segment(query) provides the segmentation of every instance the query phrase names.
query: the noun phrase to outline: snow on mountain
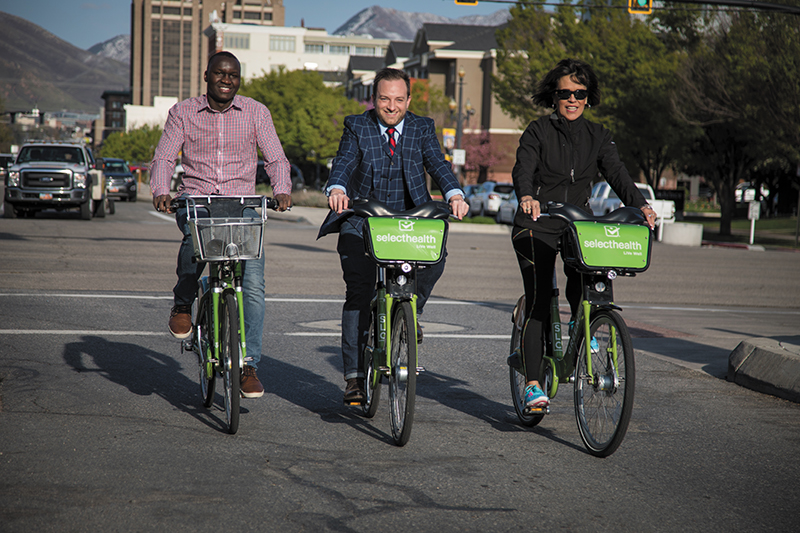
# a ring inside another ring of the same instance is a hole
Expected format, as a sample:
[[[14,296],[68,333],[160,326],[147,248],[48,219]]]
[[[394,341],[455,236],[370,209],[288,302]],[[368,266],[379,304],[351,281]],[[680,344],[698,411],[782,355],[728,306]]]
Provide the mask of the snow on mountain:
[[[416,13],[400,11],[394,9],[377,6],[373,6],[358,13],[333,32],[333,35],[370,35],[376,38],[387,38],[392,40],[413,41],[417,31],[425,23],[455,24],[464,25],[489,25],[494,26],[502,24],[507,21],[510,15],[507,9],[499,10],[491,15],[472,15],[452,19],[447,17],[426,13]]]
[[[118,35],[116,37],[95,45],[88,49],[88,51],[99,56],[116,60],[126,64],[130,64],[130,59],[131,39],[130,35]]]

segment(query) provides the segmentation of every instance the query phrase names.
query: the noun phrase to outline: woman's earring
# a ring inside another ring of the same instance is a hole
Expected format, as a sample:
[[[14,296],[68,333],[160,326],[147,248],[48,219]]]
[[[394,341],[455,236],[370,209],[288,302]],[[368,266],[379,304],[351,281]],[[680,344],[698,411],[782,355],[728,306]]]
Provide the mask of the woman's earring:
[[[591,104],[587,104],[587,107],[590,108],[592,107]]]

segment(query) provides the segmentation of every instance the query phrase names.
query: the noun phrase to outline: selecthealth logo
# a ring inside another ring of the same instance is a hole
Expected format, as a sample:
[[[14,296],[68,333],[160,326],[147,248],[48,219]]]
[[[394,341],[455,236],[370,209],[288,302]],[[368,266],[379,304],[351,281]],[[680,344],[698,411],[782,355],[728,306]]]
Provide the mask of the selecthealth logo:
[[[613,250],[636,251],[642,251],[643,247],[642,243],[634,240],[620,240],[620,226],[604,226],[605,240],[597,238],[591,239],[587,239],[583,241],[583,247],[589,249],[602,249]]]
[[[398,229],[400,233],[382,233],[375,235],[376,242],[395,243],[418,244],[435,244],[439,242],[436,235],[428,234],[410,234],[407,232],[414,232],[414,220],[398,220]]]

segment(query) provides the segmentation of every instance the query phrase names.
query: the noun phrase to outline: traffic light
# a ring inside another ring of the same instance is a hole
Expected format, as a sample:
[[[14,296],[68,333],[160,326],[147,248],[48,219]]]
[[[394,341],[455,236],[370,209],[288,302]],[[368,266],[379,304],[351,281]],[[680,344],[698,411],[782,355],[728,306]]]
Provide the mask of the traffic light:
[[[648,15],[652,13],[652,0],[628,0],[628,9],[629,13],[633,14]]]
[[[455,4],[460,5],[469,5],[474,6],[478,5],[478,0],[455,0]]]

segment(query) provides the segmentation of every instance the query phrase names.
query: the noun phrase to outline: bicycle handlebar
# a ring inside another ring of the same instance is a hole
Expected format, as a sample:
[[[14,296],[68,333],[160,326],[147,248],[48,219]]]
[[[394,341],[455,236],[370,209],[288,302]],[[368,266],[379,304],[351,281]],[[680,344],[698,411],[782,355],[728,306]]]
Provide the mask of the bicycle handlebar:
[[[230,196],[212,195],[192,195],[173,198],[170,204],[170,210],[186,207],[188,198],[192,198],[199,201],[202,207],[208,207],[211,203],[212,199],[238,199],[242,208],[258,208],[262,207],[262,200],[263,196],[253,195],[234,195]],[[266,197],[266,207],[276,212],[279,207],[279,203],[274,199],[270,197]],[[207,201],[202,201],[207,198]]]
[[[597,216],[588,213],[579,207],[568,203],[549,202],[541,207],[542,216],[549,216],[554,218],[558,218],[567,222],[584,221],[589,221],[607,223],[647,224],[641,209],[625,206],[617,209],[605,215]]]
[[[351,210],[353,214],[367,218],[372,216],[387,217],[411,217],[441,219],[447,219],[451,214],[449,204],[439,201],[430,201],[405,211],[396,210],[377,200],[371,199],[357,198],[348,202],[348,210]]]

